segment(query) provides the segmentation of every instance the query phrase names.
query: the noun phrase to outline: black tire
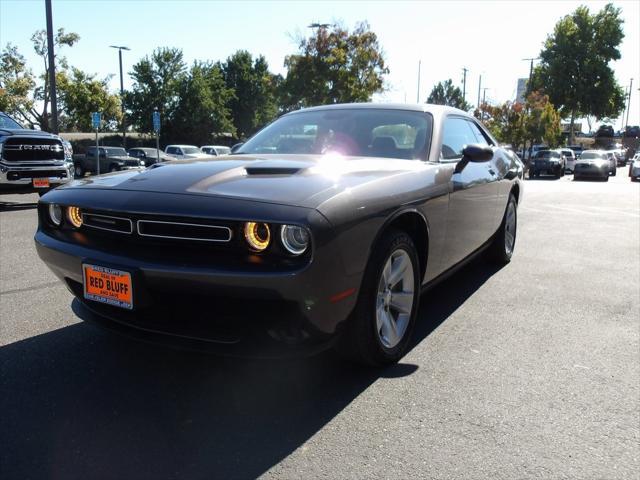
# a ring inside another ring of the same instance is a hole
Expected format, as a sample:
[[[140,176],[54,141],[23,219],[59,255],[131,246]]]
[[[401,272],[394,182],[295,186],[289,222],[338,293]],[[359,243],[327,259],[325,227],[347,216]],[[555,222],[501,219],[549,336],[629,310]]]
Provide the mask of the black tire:
[[[419,263],[414,243],[409,235],[402,231],[394,229],[390,229],[383,234],[374,247],[364,274],[356,306],[347,322],[336,347],[340,354],[355,362],[371,366],[383,366],[397,362],[406,352],[410,344],[419,306],[421,281]],[[378,289],[385,266],[395,252],[402,251],[408,255],[413,273],[413,283],[414,293],[411,310],[406,328],[398,343],[390,348],[384,345],[380,332],[377,327],[376,312],[378,301]]]
[[[86,173],[82,166],[83,165],[77,164],[74,167],[74,174],[75,178],[80,178],[84,177],[85,173]]]
[[[602,179],[606,182],[610,181],[609,180],[609,175],[606,176]]]
[[[555,172],[555,177],[556,179],[560,179],[562,175],[562,170],[560,167],[556,173]]]
[[[111,164],[108,171],[109,171],[109,173],[115,172],[120,170],[117,164]]]
[[[517,203],[514,195],[510,194],[500,227],[495,234],[492,242],[489,248],[489,257],[495,264],[504,265],[510,262],[513,254],[517,237]],[[507,243],[506,238],[510,231],[513,237],[510,250],[507,247]],[[507,220],[512,207],[513,215],[513,224]]]
[[[611,172],[612,176],[616,176],[617,174],[617,168],[615,169]]]

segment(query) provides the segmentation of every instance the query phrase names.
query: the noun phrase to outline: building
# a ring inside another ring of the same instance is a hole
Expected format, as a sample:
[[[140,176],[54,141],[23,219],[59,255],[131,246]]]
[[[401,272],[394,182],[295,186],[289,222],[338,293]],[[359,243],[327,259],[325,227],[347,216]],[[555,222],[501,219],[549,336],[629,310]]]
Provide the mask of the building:
[[[517,87],[515,103],[524,103],[525,101],[527,86],[528,82],[528,78],[521,78],[517,80]]]

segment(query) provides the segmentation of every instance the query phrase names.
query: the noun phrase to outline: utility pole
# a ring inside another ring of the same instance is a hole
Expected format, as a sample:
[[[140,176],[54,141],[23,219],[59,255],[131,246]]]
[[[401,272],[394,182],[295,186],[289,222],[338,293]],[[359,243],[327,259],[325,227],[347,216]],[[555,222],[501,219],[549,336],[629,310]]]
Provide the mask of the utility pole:
[[[419,60],[418,68],[417,87],[417,102],[419,105],[420,101],[420,91],[421,71],[421,60]]]
[[[486,104],[486,91],[490,88],[486,87],[482,89],[483,91],[482,102],[481,119],[483,122],[484,118],[484,108]]]
[[[466,103],[466,77],[468,70],[466,67],[463,67],[463,99]]]
[[[122,55],[122,50],[131,50],[125,46],[117,46],[111,45],[110,48],[118,49],[119,55],[119,62],[120,84],[120,97],[121,101],[122,123],[122,140],[123,148],[127,149],[126,148],[126,129],[125,116],[124,99],[123,78]]]
[[[52,124],[50,127],[54,135],[59,133],[58,121],[57,100],[55,72],[55,60],[53,35],[52,14],[51,0],[45,0],[46,14],[47,37],[48,53],[49,75],[50,98],[51,106]]]
[[[479,75],[478,92],[477,103],[478,109],[480,106],[480,100],[481,90],[482,78],[482,74]]]
[[[527,84],[526,92],[526,96],[528,96],[531,92],[531,86],[533,67],[533,62],[540,59],[540,57],[536,57],[534,58],[526,58],[521,60],[526,61],[530,61],[530,69],[529,76]]]
[[[629,119],[630,105],[632,89],[633,79],[632,77],[630,80],[629,92],[627,106],[626,116],[625,129],[628,125]]]

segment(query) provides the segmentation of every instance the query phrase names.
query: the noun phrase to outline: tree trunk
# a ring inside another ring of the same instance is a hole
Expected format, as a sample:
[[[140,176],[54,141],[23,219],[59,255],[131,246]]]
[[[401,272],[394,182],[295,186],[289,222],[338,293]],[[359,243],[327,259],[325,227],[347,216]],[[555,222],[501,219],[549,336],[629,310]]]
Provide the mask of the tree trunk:
[[[575,111],[573,110],[572,109],[570,123],[570,128],[569,145],[574,145],[575,143],[574,131],[574,127]]]

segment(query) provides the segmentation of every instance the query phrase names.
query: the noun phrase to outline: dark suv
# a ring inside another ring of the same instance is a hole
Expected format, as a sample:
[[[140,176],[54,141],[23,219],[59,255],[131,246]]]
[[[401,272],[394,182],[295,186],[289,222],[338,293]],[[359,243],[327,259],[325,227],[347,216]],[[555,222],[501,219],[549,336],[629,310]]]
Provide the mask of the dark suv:
[[[145,166],[145,162],[137,158],[130,157],[124,148],[116,147],[99,147],[99,153],[100,161],[98,173],[96,158],[96,146],[88,148],[86,155],[74,158],[75,177],[82,177],[88,172],[92,174],[111,172],[122,170],[138,168]]]
[[[531,162],[530,167],[530,178],[538,177],[542,174],[554,175],[557,179],[563,176],[566,168],[566,158],[561,152],[554,150],[541,150],[536,153]]]

